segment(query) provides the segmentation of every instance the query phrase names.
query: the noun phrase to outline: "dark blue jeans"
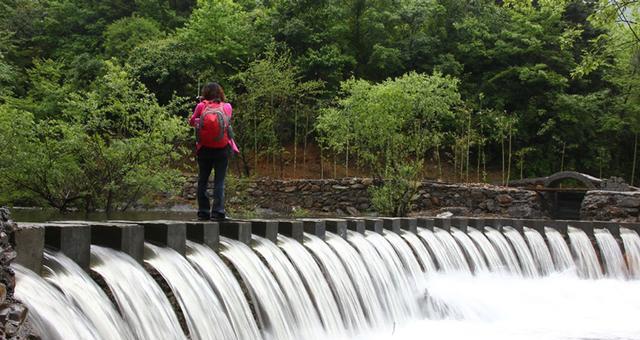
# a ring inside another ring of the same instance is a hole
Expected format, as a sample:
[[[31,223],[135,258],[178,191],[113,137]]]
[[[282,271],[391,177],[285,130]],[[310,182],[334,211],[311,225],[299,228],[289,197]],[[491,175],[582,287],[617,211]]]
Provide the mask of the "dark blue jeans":
[[[215,149],[202,147],[199,151],[197,157],[199,169],[197,193],[198,205],[198,218],[225,218],[224,197],[224,184],[228,163],[228,157],[229,153],[227,148],[221,149]],[[212,205],[207,194],[208,180],[213,169],[214,173],[214,180],[213,203]]]

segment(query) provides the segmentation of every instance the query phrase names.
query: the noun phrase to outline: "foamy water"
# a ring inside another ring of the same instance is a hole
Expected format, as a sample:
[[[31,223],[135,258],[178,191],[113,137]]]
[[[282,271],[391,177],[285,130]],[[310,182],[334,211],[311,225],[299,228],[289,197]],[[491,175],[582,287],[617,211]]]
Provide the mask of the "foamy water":
[[[425,289],[435,309],[430,319],[413,321],[408,323],[362,335],[354,339],[361,340],[416,340],[420,339],[439,340],[561,340],[594,339],[607,340],[640,339],[640,281],[604,280],[582,280],[569,273],[552,275],[544,278],[531,279],[495,274],[482,274],[473,277],[450,273],[431,275],[427,278]]]

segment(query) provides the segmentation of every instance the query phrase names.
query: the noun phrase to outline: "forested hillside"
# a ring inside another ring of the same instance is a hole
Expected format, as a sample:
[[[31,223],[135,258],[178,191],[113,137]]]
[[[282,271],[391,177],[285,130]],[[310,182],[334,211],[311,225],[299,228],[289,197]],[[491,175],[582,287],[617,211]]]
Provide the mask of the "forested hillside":
[[[194,106],[199,87],[210,80],[220,81],[234,107],[234,121],[243,173],[253,175],[261,162],[279,166],[285,161],[295,167],[304,162],[312,145],[329,164],[338,164],[347,171],[354,167],[379,178],[418,179],[425,164],[453,170],[459,180],[484,181],[488,169],[499,169],[503,180],[544,175],[561,170],[576,170],[603,177],[620,176],[633,184],[638,182],[636,162],[640,115],[640,59],[636,1],[594,0],[299,0],[3,0],[0,6],[0,202],[41,202],[64,210],[72,204],[88,208],[127,206],[153,192],[169,190],[179,184],[180,163],[190,151],[192,134],[184,121]],[[333,176],[333,169],[322,169],[323,176]]]

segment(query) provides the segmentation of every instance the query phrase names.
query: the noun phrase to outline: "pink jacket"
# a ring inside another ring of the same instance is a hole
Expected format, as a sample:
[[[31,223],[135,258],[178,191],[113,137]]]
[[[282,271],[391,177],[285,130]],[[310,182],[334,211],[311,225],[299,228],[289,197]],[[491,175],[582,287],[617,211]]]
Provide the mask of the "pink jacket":
[[[195,128],[197,121],[200,117],[205,106],[205,102],[204,101],[197,104],[194,110],[194,112],[189,120],[189,124]],[[231,119],[233,110],[230,103],[223,103],[223,110],[229,117]],[[229,143],[234,153],[239,153],[239,149],[233,139],[230,139]],[[198,151],[201,147],[201,145],[196,145]]]

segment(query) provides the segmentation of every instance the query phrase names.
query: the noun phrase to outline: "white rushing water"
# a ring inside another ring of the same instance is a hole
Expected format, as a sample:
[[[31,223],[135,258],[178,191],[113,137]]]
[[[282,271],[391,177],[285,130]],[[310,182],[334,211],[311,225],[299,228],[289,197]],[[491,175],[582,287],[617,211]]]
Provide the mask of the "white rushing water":
[[[327,244],[336,252],[337,258],[341,260],[351,279],[357,292],[363,307],[363,311],[369,322],[374,327],[381,325],[385,322],[385,317],[381,302],[378,296],[371,277],[361,256],[346,240],[335,234],[327,232],[326,239]]]
[[[506,239],[502,233],[495,229],[487,227],[484,233],[493,245],[501,258],[502,262],[506,264],[508,271],[513,274],[522,275],[522,270],[519,263],[514,251],[512,247]]]
[[[311,299],[298,273],[282,251],[276,244],[264,238],[253,235],[254,244],[253,249],[264,259],[264,263],[268,266],[276,279],[279,283],[286,298],[293,314],[295,320],[289,320],[297,325],[296,333],[307,339],[316,339],[322,336],[322,325],[318,314],[314,308],[309,308],[312,304]]]
[[[568,231],[572,253],[574,257],[578,274],[581,277],[591,279],[599,279],[603,277],[603,273],[594,248],[592,243],[587,234],[583,230],[572,227],[568,227]]]
[[[466,259],[462,250],[459,245],[449,232],[445,230],[437,228],[434,228],[434,232],[436,236],[440,241],[445,249],[447,256],[451,259],[454,264],[455,270],[465,272],[471,272],[471,269]]]
[[[485,259],[483,255],[472,240],[467,234],[456,228],[452,228],[451,231],[452,236],[456,239],[464,251],[471,267],[472,272],[476,273],[480,272],[484,272],[488,270],[488,266]]]
[[[78,307],[92,324],[103,339],[124,340],[131,340],[135,339],[132,332],[119,313],[104,292],[90,277],[85,271],[72,260],[60,252],[54,252],[49,250],[45,250],[44,255],[43,275],[45,279],[53,285]]]
[[[385,261],[373,245],[362,235],[352,231],[348,231],[348,240],[361,256],[371,275],[378,295],[383,303],[383,309],[386,313],[387,322],[390,323],[398,322],[402,323],[417,313],[418,308],[416,302],[415,295],[408,290],[408,285],[405,281],[393,280],[392,275],[401,275],[401,271],[396,267],[387,268],[386,264],[391,264],[391,260]],[[407,287],[401,286],[405,283]]]
[[[495,248],[484,234],[478,230],[474,228],[469,227],[467,232],[469,236],[483,253],[487,262],[490,271],[496,273],[503,273],[507,272],[506,267]]]
[[[174,250],[169,248],[159,247],[149,243],[145,243],[145,262],[159,272],[170,287],[173,294],[176,298],[184,316],[189,330],[189,335],[192,340],[235,340],[235,334],[220,302],[213,290],[199,273],[188,263],[187,259]]]
[[[43,278],[19,265],[15,265],[17,281],[16,296],[27,303],[34,329],[45,335],[43,339],[202,340],[423,340],[640,340],[640,237],[636,231],[620,229],[621,243],[606,229],[595,229],[593,240],[582,230],[569,227],[567,241],[558,231],[546,228],[544,234],[526,227],[521,232],[508,226],[498,230],[486,227],[484,233],[472,228],[463,231],[454,227],[450,231],[436,228],[433,232],[419,227],[417,235],[405,231],[361,234],[348,230],[346,238],[327,232],[325,241],[306,232],[302,243],[279,234],[275,243],[253,234],[250,246],[221,236],[219,252],[200,244],[187,242],[186,257],[171,249],[145,243],[145,267],[121,252],[96,246],[91,247],[91,269],[105,286],[101,288],[80,268],[64,255],[46,251]],[[184,316],[185,329],[181,328],[177,315]]]
[[[430,230],[423,228],[418,228],[418,236],[425,242],[426,246],[430,249],[433,254],[438,266],[438,270],[446,272],[450,272],[458,270],[458,265],[456,259],[451,257],[439,238]]]
[[[514,249],[519,260],[523,273],[528,277],[538,277],[539,275],[535,261],[531,252],[522,235],[517,230],[512,227],[503,227],[503,232],[506,237],[510,242]]]
[[[327,244],[317,236],[305,233],[304,238],[304,245],[314,256],[316,260],[320,265],[331,288],[335,296],[347,329],[352,334],[356,334],[365,329],[368,325],[361,303],[355,288],[344,266],[339,260],[337,261],[335,254]]]
[[[256,309],[256,315],[263,331],[263,337],[270,340],[295,340],[295,329],[291,322],[294,318],[291,309],[283,292],[276,279],[251,248],[241,242],[223,237],[220,237],[220,252],[223,257],[232,264],[239,274],[251,297],[253,304]]]
[[[325,331],[327,335],[337,337],[344,336],[345,332],[345,327],[341,317],[337,303],[329,285],[317,263],[309,252],[297,241],[282,235],[278,235],[278,241],[279,245],[296,268],[304,282],[305,286],[309,291],[319,315],[323,323]]]
[[[177,317],[164,293],[143,267],[129,256],[125,254],[112,249],[91,245],[91,269],[96,272],[102,277],[112,293],[125,320],[133,332],[136,339],[165,339],[169,340],[187,339],[181,328]]]
[[[12,265],[16,275],[16,282],[15,297],[24,302],[29,309],[28,319],[37,334],[43,334],[47,340],[65,340],[72,339],[95,340],[103,339],[93,325],[76,306],[61,293],[37,274],[17,264]]]
[[[640,312],[640,282],[616,280],[583,280],[570,273],[557,274],[539,278],[528,278],[499,274],[484,274],[470,278],[461,274],[441,273],[428,276],[425,288],[431,299],[437,301],[442,308],[439,315],[432,315],[430,319],[420,320],[393,329],[383,328],[350,340],[567,340],[589,339],[606,340],[640,340],[640,323],[636,320]]]
[[[623,241],[627,261],[630,275],[631,279],[640,279],[640,237],[637,232],[626,228],[621,228],[621,237]]]
[[[605,229],[595,229],[594,233],[606,271],[607,277],[618,279],[626,279],[629,275],[622,252],[618,243],[609,230]]]
[[[187,243],[187,258],[193,265],[209,283],[221,300],[238,339],[241,340],[261,340],[261,335],[247,300],[244,295],[241,287],[231,271],[211,248],[189,241]]]
[[[570,271],[575,273],[577,270],[575,263],[568,245],[563,236],[558,230],[549,227],[545,227],[545,234],[547,238],[550,252],[552,255],[554,263],[556,269],[560,271]]]
[[[550,251],[544,240],[543,236],[536,230],[528,227],[524,227],[524,234],[529,247],[534,258],[537,266],[538,272],[542,275],[548,275],[555,271],[555,267],[553,261]]]
[[[431,273],[436,271],[436,267],[431,255],[423,241],[415,234],[407,231],[401,231],[401,236],[409,245],[413,251],[417,258],[421,266],[423,273]]]

